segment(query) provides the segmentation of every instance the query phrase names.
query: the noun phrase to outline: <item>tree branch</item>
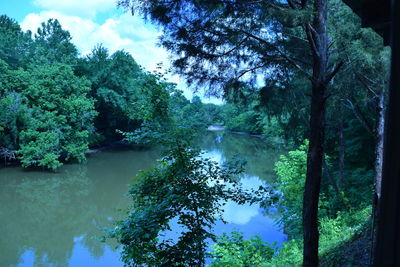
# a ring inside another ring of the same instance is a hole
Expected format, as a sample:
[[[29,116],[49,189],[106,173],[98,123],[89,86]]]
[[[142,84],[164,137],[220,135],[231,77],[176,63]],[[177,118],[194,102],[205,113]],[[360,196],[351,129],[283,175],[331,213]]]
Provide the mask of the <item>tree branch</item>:
[[[362,79],[361,79],[360,75],[361,76],[360,74],[356,73],[356,76],[357,78],[366,89],[372,93],[375,97],[379,97],[377,93]]]
[[[346,99],[349,104],[351,109],[356,117],[364,128],[369,134],[375,138],[375,135],[372,129],[369,124],[365,119],[358,107],[355,105],[353,103],[350,99]]]
[[[343,65],[344,64],[342,60],[334,69],[326,78],[324,81],[324,84],[327,85],[339,71]]]
[[[218,57],[222,57],[226,56],[240,47],[248,38],[246,37],[247,38],[243,38],[243,40],[242,40],[236,45],[232,48],[227,51],[220,54],[210,54],[211,56]]]
[[[288,32],[283,32],[282,34],[290,37],[295,38],[304,42],[308,43],[308,40],[307,40],[295,35],[287,33]]]
[[[240,32],[241,32],[248,36],[265,44],[280,54],[280,56],[290,63],[292,65],[299,71],[306,76],[309,80],[313,81],[313,79],[311,75],[295,62],[296,61],[288,56],[277,47],[269,42],[257,36],[243,30],[240,30]]]
[[[315,56],[318,57],[319,57],[319,52],[316,45],[313,34],[312,29],[313,29],[311,25],[308,23],[307,25],[306,23],[305,29],[306,35],[308,40],[311,45],[312,50]]]
[[[242,71],[236,78],[237,79],[239,79],[246,74],[246,73],[251,72],[258,69],[263,67],[267,65],[268,64],[263,64],[256,66],[252,68]]]

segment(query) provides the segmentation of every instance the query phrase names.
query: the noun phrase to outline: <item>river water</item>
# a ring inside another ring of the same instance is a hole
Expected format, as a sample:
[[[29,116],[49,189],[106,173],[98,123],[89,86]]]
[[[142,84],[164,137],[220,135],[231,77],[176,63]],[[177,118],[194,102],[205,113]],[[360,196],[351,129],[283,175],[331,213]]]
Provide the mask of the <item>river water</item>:
[[[115,267],[124,266],[120,260],[117,244],[110,240],[105,243],[99,241],[105,227],[112,227],[114,221],[125,217],[123,211],[130,205],[127,193],[129,186],[138,171],[151,167],[159,156],[157,149],[133,150],[127,148],[92,154],[84,164],[66,164],[57,173],[27,170],[18,167],[0,168],[0,266],[68,266],[87,267],[94,266]],[[246,188],[258,188],[259,185],[273,182],[274,178],[273,165],[282,152],[272,148],[260,138],[224,132],[209,132],[202,137],[200,146],[205,150],[205,155],[221,163],[225,160],[237,155],[247,159],[248,163],[242,182]],[[267,215],[257,206],[244,205],[240,206],[229,202],[225,208],[224,218],[229,224],[218,223],[215,227],[215,234],[237,230],[243,232],[245,237],[258,234],[267,242],[282,242],[287,238],[275,222],[279,214]]]

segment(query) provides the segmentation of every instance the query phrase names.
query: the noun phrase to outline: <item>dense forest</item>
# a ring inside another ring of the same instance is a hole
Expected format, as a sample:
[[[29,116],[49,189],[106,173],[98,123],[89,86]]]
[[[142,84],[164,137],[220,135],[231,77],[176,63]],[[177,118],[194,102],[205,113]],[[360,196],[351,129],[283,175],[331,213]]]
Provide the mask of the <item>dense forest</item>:
[[[205,123],[210,123],[216,113],[207,112],[216,109],[212,104],[202,104],[199,97],[195,97],[191,103],[176,89],[176,85],[165,80],[160,73],[149,73],[138,65],[129,53],[120,50],[112,54],[102,45],[97,45],[87,57],[79,57],[77,48],[71,41],[70,32],[64,31],[57,20],[50,20],[42,25],[34,35],[30,32],[23,32],[17,22],[3,14],[0,19],[1,82],[0,101],[1,114],[0,125],[0,156],[6,161],[19,160],[24,167],[41,167],[55,170],[65,162],[71,160],[84,161],[87,149],[111,144],[121,140],[123,136],[117,131],[134,131],[144,122],[161,120],[168,108],[177,111],[175,115],[186,119],[188,114],[192,114]]]
[[[164,30],[159,42],[172,54],[172,71],[186,78],[188,85],[196,91],[205,90],[207,94],[223,98],[223,105],[204,103],[198,95],[189,100],[160,72],[148,72],[126,51],[110,52],[100,43],[86,56],[80,55],[69,34],[55,18],[47,21],[34,33],[22,31],[17,22],[5,15],[0,17],[0,156],[4,162],[19,163],[25,168],[39,168],[55,171],[65,163],[85,161],[88,150],[119,143],[162,147],[161,157],[155,167],[140,172],[138,180],[129,191],[133,203],[124,220],[108,231],[107,237],[117,239],[122,247],[122,260],[128,266],[318,266],[370,266],[374,234],[374,199],[380,190],[384,117],[389,79],[390,48],[384,46],[381,37],[371,29],[362,28],[360,18],[340,0],[291,1],[163,1],[119,0],[119,6],[143,16]],[[242,187],[239,179],[247,165],[241,158],[234,158],[222,166],[202,156],[202,151],[195,144],[200,132],[212,125],[218,125],[229,131],[260,136],[271,147],[283,147],[287,150],[274,165],[276,181],[269,185],[249,190]],[[238,232],[216,236],[211,228],[221,216],[226,201],[241,203],[260,203],[264,208],[275,207],[281,215],[276,223],[282,227],[289,238],[281,246],[265,243],[259,236],[247,240]],[[160,233],[169,229],[170,221],[177,219],[183,230],[178,241],[160,240]],[[209,239],[216,241],[209,252],[207,243]]]

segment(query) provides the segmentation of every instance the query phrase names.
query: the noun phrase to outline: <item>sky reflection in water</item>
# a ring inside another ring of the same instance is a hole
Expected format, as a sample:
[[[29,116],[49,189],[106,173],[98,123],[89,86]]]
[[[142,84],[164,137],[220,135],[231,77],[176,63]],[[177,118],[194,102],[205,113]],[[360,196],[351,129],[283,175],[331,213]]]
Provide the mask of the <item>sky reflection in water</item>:
[[[63,166],[57,173],[23,170],[19,167],[0,169],[0,217],[2,221],[0,228],[0,266],[86,266],[122,266],[119,256],[119,251],[115,249],[116,244],[111,242],[104,244],[95,239],[103,234],[99,227],[112,227],[112,221],[125,217],[121,210],[126,208],[130,201],[127,194],[132,178],[138,171],[152,166],[160,153],[154,150],[133,151],[124,149],[117,151],[111,151],[95,154],[84,165],[72,164]],[[253,137],[223,133],[210,132],[202,138],[201,144],[207,156],[218,162],[223,162],[239,152],[241,156],[247,158],[249,163],[242,181],[245,188],[256,188],[264,182],[269,183],[273,181],[273,166],[280,152],[272,150],[261,140]],[[257,205],[240,205],[230,202],[224,208],[224,217],[228,224],[218,222],[214,229],[216,234],[239,230],[247,237],[258,234],[267,242],[282,242],[286,237],[276,224],[274,218],[263,216],[262,211]]]

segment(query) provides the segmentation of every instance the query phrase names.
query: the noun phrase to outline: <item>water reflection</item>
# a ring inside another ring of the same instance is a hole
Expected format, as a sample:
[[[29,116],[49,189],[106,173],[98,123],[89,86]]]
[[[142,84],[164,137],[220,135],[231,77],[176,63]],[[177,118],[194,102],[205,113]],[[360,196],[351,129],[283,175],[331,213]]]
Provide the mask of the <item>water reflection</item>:
[[[85,266],[73,264],[78,255],[90,255],[94,263],[103,261],[103,255],[116,244],[103,244],[93,237],[103,235],[99,227],[112,226],[112,221],[123,216],[119,209],[125,209],[129,202],[126,193],[135,173],[144,168],[151,167],[158,155],[156,151],[116,151],[96,154],[84,165],[69,165],[64,167],[57,173],[49,173],[34,171],[24,171],[19,168],[0,169],[0,217],[2,221],[0,228],[0,266]],[[119,255],[114,251],[113,256],[115,264],[110,266],[120,266]]]
[[[207,152],[203,155],[210,158],[220,163],[237,156],[247,160],[246,171],[241,180],[244,189],[253,189],[272,182],[275,180],[274,166],[279,157],[283,152],[277,149],[273,149],[270,145],[260,138],[226,132],[209,132],[203,140],[203,147]],[[215,233],[219,235],[225,232],[239,231],[243,232],[245,237],[247,238],[253,235],[260,235],[266,241],[271,243],[274,242],[281,243],[285,240],[286,236],[279,228],[276,224],[276,217],[280,215],[272,211],[268,212],[268,216],[263,216],[266,212],[260,209],[259,205],[239,205],[231,201],[225,205],[223,219],[229,223],[225,224],[218,222],[214,228]]]
[[[96,237],[103,235],[100,228],[112,226],[112,221],[125,217],[121,211],[129,205],[129,200],[126,194],[132,179],[139,170],[151,167],[159,155],[158,151],[154,150],[133,151],[129,150],[121,150],[93,154],[84,165],[73,164],[62,167],[57,173],[34,171],[25,171],[18,167],[12,168],[0,169],[0,237],[0,266],[123,266],[113,243],[101,243]],[[221,162],[239,152],[249,160],[248,170],[242,182],[248,187],[256,187],[265,181],[273,181],[272,170],[273,162],[277,157],[277,152],[270,149],[260,139],[230,134],[210,133],[203,138],[202,146],[214,160]],[[285,237],[270,218],[263,216],[258,206],[240,206],[229,202],[225,209],[224,216],[229,225],[218,223],[215,229],[216,234],[233,230],[241,230],[248,236],[259,233],[266,241],[282,241]]]
[[[221,131],[222,132],[210,132],[206,135],[201,137],[202,147],[208,151],[216,151],[224,159],[229,159],[237,155],[247,160],[246,174],[258,177],[268,183],[270,183],[275,180],[274,165],[282,151],[272,148],[272,146],[262,139],[255,137],[244,135],[230,133]]]

